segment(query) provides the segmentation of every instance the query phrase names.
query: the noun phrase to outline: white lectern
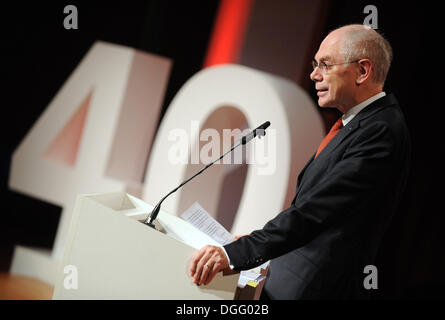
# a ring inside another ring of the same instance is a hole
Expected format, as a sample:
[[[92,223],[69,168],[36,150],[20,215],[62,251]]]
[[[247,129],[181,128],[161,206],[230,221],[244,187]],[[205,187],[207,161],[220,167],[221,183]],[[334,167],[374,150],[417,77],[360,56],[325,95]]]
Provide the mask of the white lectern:
[[[70,226],[62,263],[57,274],[53,299],[229,299],[233,299],[240,274],[224,275],[220,272],[209,286],[195,286],[188,273],[189,262],[195,250],[206,244],[218,245],[215,241],[180,218],[161,211],[157,220],[164,230],[163,232],[155,230],[142,223],[153,207],[126,193],[81,195],[77,198]]]

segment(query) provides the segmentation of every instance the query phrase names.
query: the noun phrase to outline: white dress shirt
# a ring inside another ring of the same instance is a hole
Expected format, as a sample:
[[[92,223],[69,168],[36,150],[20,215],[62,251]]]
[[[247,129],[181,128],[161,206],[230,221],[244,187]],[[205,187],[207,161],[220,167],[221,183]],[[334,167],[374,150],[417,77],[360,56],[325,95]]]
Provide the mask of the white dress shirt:
[[[373,102],[387,95],[386,94],[385,92],[381,92],[377,94],[360,103],[347,111],[342,117],[342,122],[344,127],[348,123],[362,110]]]

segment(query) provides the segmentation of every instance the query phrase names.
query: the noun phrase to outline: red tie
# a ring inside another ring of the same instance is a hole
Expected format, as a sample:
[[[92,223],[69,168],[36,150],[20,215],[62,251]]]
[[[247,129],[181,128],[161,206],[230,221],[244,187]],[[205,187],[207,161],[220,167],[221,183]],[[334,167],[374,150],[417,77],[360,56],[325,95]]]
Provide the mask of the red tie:
[[[340,117],[334,124],[327,135],[324,138],[320,144],[320,145],[315,156],[315,159],[319,154],[341,129],[343,127],[342,118]]]

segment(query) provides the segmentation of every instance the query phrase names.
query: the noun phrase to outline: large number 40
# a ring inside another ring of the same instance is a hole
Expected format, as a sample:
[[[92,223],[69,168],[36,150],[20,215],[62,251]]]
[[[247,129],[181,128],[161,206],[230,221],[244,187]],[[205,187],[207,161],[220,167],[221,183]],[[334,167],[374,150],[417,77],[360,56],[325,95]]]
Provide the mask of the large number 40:
[[[304,91],[292,82],[252,69],[236,65],[224,65],[204,69],[189,79],[174,98],[165,115],[157,133],[155,132],[171,65],[169,60],[124,47],[98,42],[88,53],[13,154],[9,187],[37,198],[62,206],[63,210],[52,254],[57,261],[61,259],[75,198],[79,194],[125,191],[142,198],[150,204],[155,204],[160,198],[186,178],[190,170],[189,164],[168,163],[169,132],[178,129],[189,130],[192,122],[206,123],[214,114],[218,114],[217,124],[230,123],[230,119],[241,115],[247,121],[246,126],[252,128],[266,121],[271,121],[270,134],[264,139],[255,141],[256,145],[264,147],[272,136],[277,144],[266,146],[274,154],[267,159],[275,160],[273,173],[258,175],[258,167],[268,164],[260,163],[249,165],[241,198],[234,215],[232,233],[243,234],[261,227],[290,203],[295,190],[296,176],[313,153],[323,136],[322,121],[312,101]],[[196,182],[187,186],[189,199],[193,201],[199,194],[205,192],[208,207],[216,209],[221,201],[224,180],[230,170],[213,169],[206,172],[206,177],[212,185]],[[175,196],[165,202],[163,209],[178,215],[182,189]],[[199,146],[199,135],[190,140],[190,150]]]

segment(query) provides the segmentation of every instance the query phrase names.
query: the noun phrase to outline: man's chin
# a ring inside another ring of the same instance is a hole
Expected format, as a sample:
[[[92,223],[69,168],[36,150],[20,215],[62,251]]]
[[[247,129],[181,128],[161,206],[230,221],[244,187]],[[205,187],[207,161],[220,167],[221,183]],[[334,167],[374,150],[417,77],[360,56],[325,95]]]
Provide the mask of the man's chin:
[[[335,106],[332,102],[328,101],[324,100],[326,99],[319,98],[318,101],[318,103],[319,107],[324,108],[334,108]]]

